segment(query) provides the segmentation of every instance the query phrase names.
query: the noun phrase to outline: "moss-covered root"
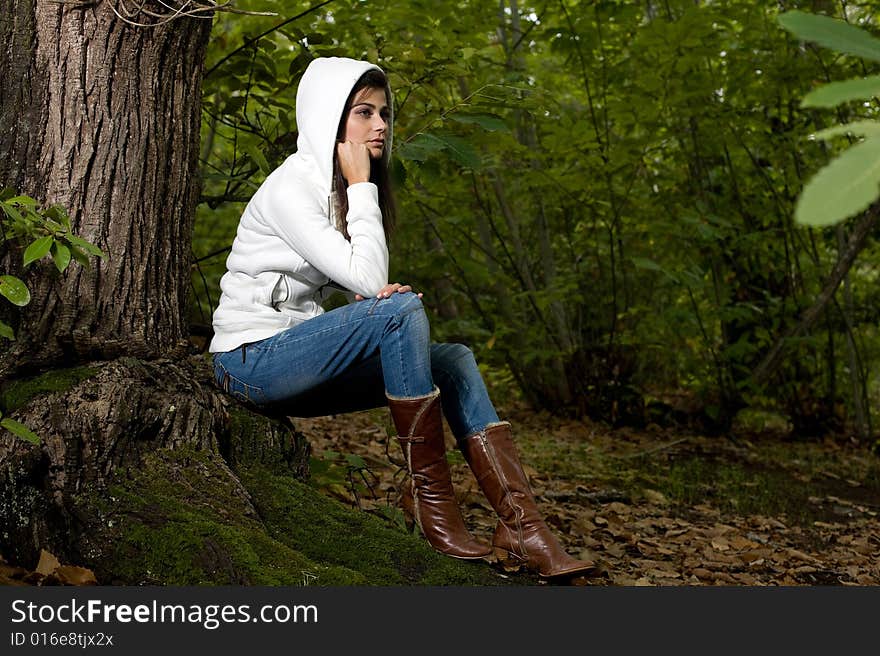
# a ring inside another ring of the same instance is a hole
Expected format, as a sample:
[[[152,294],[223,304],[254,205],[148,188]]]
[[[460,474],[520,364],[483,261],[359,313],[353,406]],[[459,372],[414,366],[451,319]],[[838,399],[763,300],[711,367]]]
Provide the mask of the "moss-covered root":
[[[90,378],[99,373],[100,367],[82,366],[80,367],[53,370],[31,378],[7,381],[0,385],[0,407],[5,413],[10,413],[22,407],[32,399],[41,394],[62,393],[74,387],[81,382]]]
[[[110,498],[80,500],[83,510],[101,514],[102,535],[93,534],[81,552],[94,554],[93,566],[102,584],[217,585],[492,585],[510,583],[484,563],[465,563],[435,554],[421,539],[391,527],[378,518],[348,508],[290,476],[277,474],[257,465],[241,472],[241,484],[218,455],[192,449],[155,451],[137,471],[119,472],[110,489]]]
[[[338,566],[359,573],[366,585],[497,585],[530,582],[525,576],[513,581],[500,576],[486,563],[461,561],[434,552],[422,538],[392,527],[376,517],[347,507],[321,494],[306,484],[289,477],[273,475],[264,470],[252,469],[242,474],[242,481],[251,493],[255,504],[272,537],[319,563]],[[317,577],[315,584],[336,585],[336,581]]]

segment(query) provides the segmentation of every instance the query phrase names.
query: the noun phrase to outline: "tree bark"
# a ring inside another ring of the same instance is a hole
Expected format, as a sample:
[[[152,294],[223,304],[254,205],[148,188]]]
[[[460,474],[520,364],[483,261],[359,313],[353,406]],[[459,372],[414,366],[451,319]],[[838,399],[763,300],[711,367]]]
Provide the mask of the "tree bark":
[[[30,0],[0,0],[0,67],[4,78],[0,88],[0,185],[9,185],[47,205],[59,204],[69,211],[75,232],[109,254],[88,269],[73,265],[63,276],[54,275],[47,263],[26,276],[33,299],[13,320],[18,338],[0,357],[0,375],[38,367],[128,355],[145,358],[182,355],[187,349],[186,307],[190,272],[190,239],[199,189],[198,162],[201,86],[205,53],[212,21],[183,17],[155,27],[134,27],[117,18],[106,0],[81,5]],[[2,267],[13,273],[18,269],[20,253],[7,253]]]

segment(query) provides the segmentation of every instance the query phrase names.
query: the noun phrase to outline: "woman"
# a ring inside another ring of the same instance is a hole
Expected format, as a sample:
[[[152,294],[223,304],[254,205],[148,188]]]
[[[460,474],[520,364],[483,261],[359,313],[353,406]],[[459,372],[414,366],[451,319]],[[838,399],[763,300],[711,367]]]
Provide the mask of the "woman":
[[[420,297],[406,285],[388,283],[387,236],[393,224],[394,210],[387,173],[392,139],[392,96],[383,70],[370,63],[344,58],[320,58],[311,62],[300,81],[296,102],[298,150],[266,178],[243,212],[221,284],[222,295],[213,319],[215,333],[211,345],[217,384],[237,398],[266,410],[293,416],[320,416],[389,405],[411,478],[405,504],[431,545],[442,553],[462,559],[482,559],[494,551],[468,533],[455,499],[445,452],[441,407],[465,457],[500,519],[492,544],[497,557],[524,565],[545,577],[572,576],[592,566],[568,556],[541,517],[511,440],[509,424],[498,419],[470,350],[458,344],[430,344],[428,322]],[[346,293],[349,304],[325,313],[320,303],[336,290]]]

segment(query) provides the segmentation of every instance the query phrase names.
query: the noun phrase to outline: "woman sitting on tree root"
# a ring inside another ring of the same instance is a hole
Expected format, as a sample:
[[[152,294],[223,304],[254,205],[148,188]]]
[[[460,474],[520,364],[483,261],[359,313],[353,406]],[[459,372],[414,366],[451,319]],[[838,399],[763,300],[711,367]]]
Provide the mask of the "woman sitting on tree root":
[[[296,99],[298,150],[267,177],[242,214],[221,286],[222,294],[213,318],[215,334],[211,343],[216,381],[225,391],[260,408],[291,416],[322,416],[389,405],[411,481],[404,504],[433,548],[454,558],[482,559],[494,551],[468,533],[455,498],[446,457],[441,408],[480,486],[500,518],[492,541],[497,558],[523,565],[545,577],[574,576],[592,567],[568,555],[542,519],[511,439],[510,424],[498,419],[471,351],[463,345],[431,343],[422,298],[407,285],[389,284],[387,238],[395,218],[388,173],[392,134],[392,97],[384,71],[370,63],[344,58],[320,58],[311,62],[301,80]],[[349,304],[325,313],[320,303],[336,290],[347,295]]]

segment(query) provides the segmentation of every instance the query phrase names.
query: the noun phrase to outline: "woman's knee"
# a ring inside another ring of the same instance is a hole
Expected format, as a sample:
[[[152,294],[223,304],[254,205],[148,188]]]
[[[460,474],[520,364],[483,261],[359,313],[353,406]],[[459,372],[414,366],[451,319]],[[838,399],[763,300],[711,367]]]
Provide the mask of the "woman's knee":
[[[465,379],[475,375],[479,375],[479,371],[472,349],[462,344],[454,343],[433,344],[431,353],[432,361],[432,368],[436,368],[439,372],[455,379]]]
[[[377,309],[384,314],[391,315],[400,320],[405,319],[411,315],[424,315],[425,313],[421,298],[415,292],[406,292],[402,293],[396,292],[391,294],[388,298],[377,301]]]

